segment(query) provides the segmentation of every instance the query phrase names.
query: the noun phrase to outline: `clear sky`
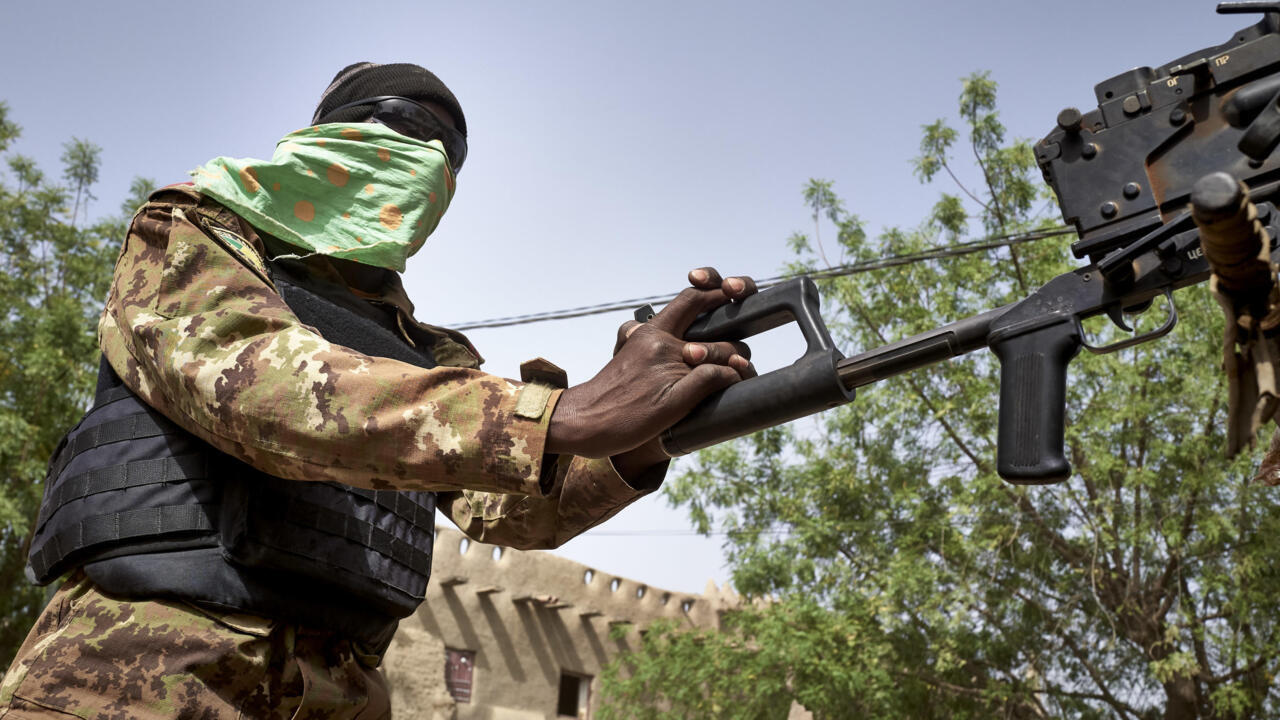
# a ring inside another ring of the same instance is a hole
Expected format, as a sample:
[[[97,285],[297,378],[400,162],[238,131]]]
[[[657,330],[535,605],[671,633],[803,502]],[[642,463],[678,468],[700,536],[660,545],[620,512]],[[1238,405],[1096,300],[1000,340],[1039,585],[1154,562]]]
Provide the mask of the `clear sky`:
[[[46,1],[0,3],[0,96],[24,131],[16,148],[55,174],[62,143],[75,135],[104,147],[96,210],[114,212],[134,175],[166,183],[186,180],[186,172],[216,155],[269,157],[277,138],[307,124],[320,93],[337,70],[354,61],[417,62],[438,74],[457,95],[467,116],[471,147],[452,208],[404,277],[422,320],[443,325],[677,291],[689,269],[703,265],[760,277],[776,275],[787,258],[786,237],[813,228],[799,192],[808,178],[831,179],[847,204],[874,228],[916,225],[941,187],[921,187],[910,172],[922,124],[953,116],[962,75],[988,69],[999,84],[1002,118],[1014,136],[1038,139],[1050,129],[1061,107],[1094,107],[1093,85],[1137,65],[1157,65],[1224,40],[1257,16],[1215,16],[1212,2],[1173,0],[1045,2],[1041,0],[919,0],[915,2],[599,1],[483,2],[263,2],[155,3]],[[717,538],[693,538],[686,516],[654,496],[558,551],[591,566],[670,589],[700,592],[708,579],[728,580]],[[572,382],[586,380],[608,360],[615,328],[629,313],[471,332],[491,372],[514,377],[521,360],[543,355],[567,369]],[[782,338],[757,349],[761,365],[775,368],[800,354]]]

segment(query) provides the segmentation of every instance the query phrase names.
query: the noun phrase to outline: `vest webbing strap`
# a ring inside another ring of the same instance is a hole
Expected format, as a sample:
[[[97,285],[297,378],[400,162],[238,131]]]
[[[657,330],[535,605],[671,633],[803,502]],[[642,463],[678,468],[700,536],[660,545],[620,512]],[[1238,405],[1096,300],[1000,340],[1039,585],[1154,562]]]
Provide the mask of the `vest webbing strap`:
[[[204,452],[179,456],[137,461],[95,469],[70,478],[53,489],[41,510],[36,528],[43,528],[53,512],[68,502],[103,492],[208,477],[207,456]]]
[[[435,510],[434,505],[425,505],[415,501],[410,493],[397,491],[377,491],[356,487],[344,486],[344,489],[353,494],[371,501],[386,510],[403,519],[413,523],[416,527],[434,530],[435,524]]]
[[[50,469],[48,478],[57,478],[73,458],[84,451],[107,444],[127,440],[135,440],[180,432],[177,426],[166,420],[158,420],[150,414],[144,412],[94,426],[77,435],[73,441],[62,447],[56,462]]]
[[[98,393],[95,397],[94,406],[95,409],[125,398],[133,397],[134,393],[125,385],[119,385]]]
[[[145,536],[159,536],[190,532],[211,532],[216,524],[216,505],[176,505],[143,508],[111,514],[90,517],[66,528],[50,538],[38,549],[33,548],[29,558],[31,566],[37,576],[43,577],[56,561],[84,548]]]
[[[295,499],[289,502],[286,520],[295,525],[344,538],[388,557],[420,574],[428,574],[431,566],[431,554],[420,550],[411,544],[399,539],[373,524],[327,508]]]

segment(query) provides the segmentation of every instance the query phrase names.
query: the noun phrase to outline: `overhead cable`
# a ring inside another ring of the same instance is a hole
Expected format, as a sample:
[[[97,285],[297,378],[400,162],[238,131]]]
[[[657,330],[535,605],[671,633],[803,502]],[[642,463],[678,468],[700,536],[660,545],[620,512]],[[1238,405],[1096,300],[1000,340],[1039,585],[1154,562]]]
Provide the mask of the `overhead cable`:
[[[936,259],[960,256],[997,248],[1011,246],[1075,233],[1073,229],[1064,226],[1031,232],[989,237],[974,241],[943,246],[913,253],[888,256],[802,273],[815,280],[846,276]],[[631,310],[643,304],[661,304],[671,301],[677,295],[668,293],[628,299],[572,308],[444,325],[460,331],[511,326],[588,316],[623,310]],[[798,274],[788,274],[756,280],[757,287],[761,289],[795,278]]]

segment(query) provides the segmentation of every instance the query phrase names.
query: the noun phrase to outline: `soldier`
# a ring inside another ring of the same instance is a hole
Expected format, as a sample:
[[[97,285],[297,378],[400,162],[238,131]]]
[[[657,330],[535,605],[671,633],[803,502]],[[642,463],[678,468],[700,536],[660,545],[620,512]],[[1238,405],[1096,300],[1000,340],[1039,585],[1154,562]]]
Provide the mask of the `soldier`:
[[[697,314],[755,292],[750,278],[722,279],[709,267],[691,272],[690,287],[648,323],[622,326],[612,359],[593,379],[567,389],[563,372],[543,360],[525,364],[521,383],[480,372],[481,357],[460,333],[417,322],[398,275],[446,210],[466,151],[466,122],[455,96],[431,73],[415,65],[358,63],[340,71],[322,96],[311,126],[283,138],[270,161],[217,158],[193,172],[194,182],[158,190],[135,216],[121,251],[98,331],[103,355],[94,407],[67,436],[52,460],[27,572],[38,583],[67,578],[36,623],[0,686],[0,718],[389,718],[387,689],[376,668],[399,619],[413,612],[425,594],[436,506],[475,540],[523,548],[552,548],[603,521],[661,484],[667,465],[656,438],[705,396],[753,373],[743,345],[685,342],[680,338]]]

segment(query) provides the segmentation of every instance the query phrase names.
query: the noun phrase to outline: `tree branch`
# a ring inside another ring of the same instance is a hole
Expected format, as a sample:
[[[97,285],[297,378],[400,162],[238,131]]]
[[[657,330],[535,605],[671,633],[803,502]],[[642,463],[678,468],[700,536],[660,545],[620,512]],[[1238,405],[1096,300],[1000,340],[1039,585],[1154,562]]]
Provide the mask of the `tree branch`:
[[[1059,636],[1075,658],[1082,665],[1101,693],[1101,699],[1113,708],[1130,714],[1140,718],[1142,714],[1135,708],[1121,701],[1112,694],[1107,687],[1105,679],[1076,642],[1073,636],[1066,632],[1058,632]]]
[[[944,157],[940,159],[940,164],[960,190],[989,213],[996,214],[990,205],[983,201],[965,186],[954,173]]]
[[[925,403],[932,415],[943,428],[944,432],[980,473],[989,474],[990,468],[968,445],[950,423],[937,408],[918,383],[910,378],[906,378],[907,383],[915,394]],[[876,336],[882,344],[889,344],[888,340],[882,332],[878,324],[871,319],[861,304],[851,299],[850,304],[859,317]]]

